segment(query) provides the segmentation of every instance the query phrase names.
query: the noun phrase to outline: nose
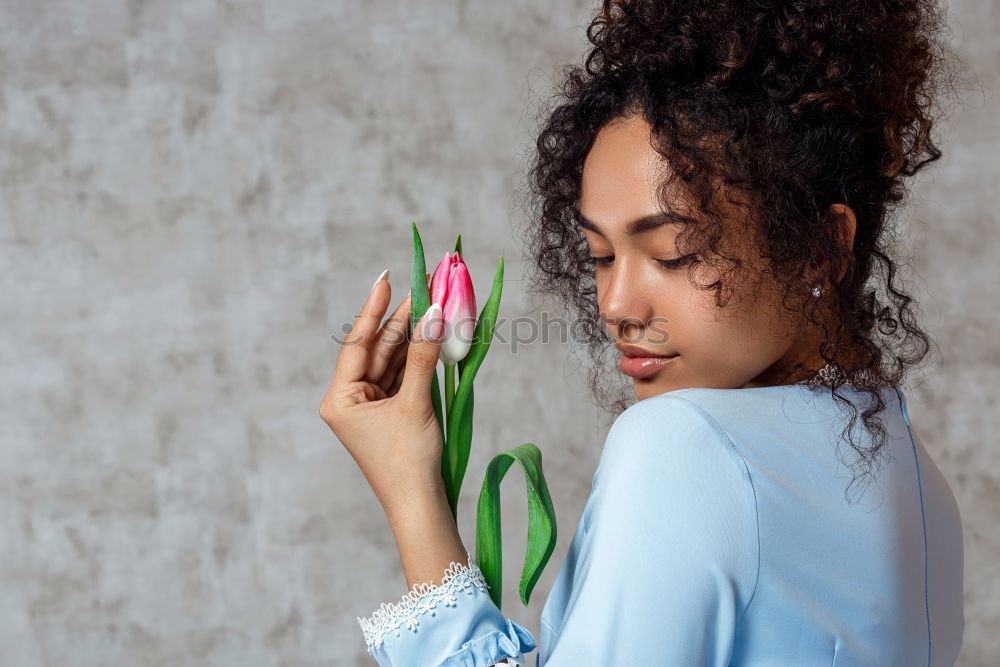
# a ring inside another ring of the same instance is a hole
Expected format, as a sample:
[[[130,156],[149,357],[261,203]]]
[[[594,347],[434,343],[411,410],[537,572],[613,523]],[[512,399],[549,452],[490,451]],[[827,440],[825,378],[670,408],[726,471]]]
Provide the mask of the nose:
[[[599,296],[599,305],[601,316],[613,340],[629,343],[638,343],[644,330],[653,316],[653,300],[648,292],[649,282],[643,272],[639,262],[618,255],[606,276],[606,282]]]

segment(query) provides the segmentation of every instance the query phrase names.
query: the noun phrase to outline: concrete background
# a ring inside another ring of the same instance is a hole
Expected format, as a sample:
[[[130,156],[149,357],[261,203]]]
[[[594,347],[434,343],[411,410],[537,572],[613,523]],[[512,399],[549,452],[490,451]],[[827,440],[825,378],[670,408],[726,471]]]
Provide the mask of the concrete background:
[[[460,230],[478,292],[486,294],[498,254],[508,261],[502,316],[536,313],[540,304],[522,293],[520,254],[510,231],[520,214],[515,201],[534,124],[535,104],[547,95],[556,66],[579,58],[592,2],[562,0],[547,2],[403,2],[155,0],[0,2],[0,452],[0,662],[4,665],[371,665],[356,619],[406,592],[392,535],[362,475],[316,414],[338,350],[328,336],[352,318],[381,269],[392,268],[397,300],[405,294],[411,219],[421,226],[430,262],[436,262]],[[996,306],[1000,129],[995,92],[1000,79],[1000,5],[963,0],[951,3],[956,47],[985,85],[943,130],[945,155],[918,187],[908,217],[917,293],[941,353],[923,384],[909,391],[914,425],[955,489],[965,519],[967,630],[961,666],[1000,665],[1000,452],[997,448],[1000,347]],[[459,511],[466,545],[474,546],[474,512],[484,466],[491,454],[530,440],[541,445],[559,521],[559,544],[526,610],[515,593],[525,539],[524,484],[515,470],[504,485],[505,569],[504,611],[538,635],[538,617],[586,498],[608,421],[587,396],[580,358],[557,341],[517,351],[495,345],[477,380],[477,412],[476,441]]]

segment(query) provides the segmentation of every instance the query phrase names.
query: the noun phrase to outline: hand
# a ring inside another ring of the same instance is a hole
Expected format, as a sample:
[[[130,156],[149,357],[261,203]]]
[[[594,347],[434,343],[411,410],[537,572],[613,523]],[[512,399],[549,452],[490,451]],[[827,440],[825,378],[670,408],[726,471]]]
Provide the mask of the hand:
[[[443,440],[431,400],[431,380],[436,371],[445,326],[439,305],[432,305],[414,329],[412,340],[406,340],[410,316],[410,296],[404,299],[384,325],[379,325],[391,299],[391,287],[387,279],[376,281],[357,319],[341,348],[332,380],[320,404],[319,413],[357,463],[383,507],[387,511],[415,493],[439,492],[444,488],[440,470]]]

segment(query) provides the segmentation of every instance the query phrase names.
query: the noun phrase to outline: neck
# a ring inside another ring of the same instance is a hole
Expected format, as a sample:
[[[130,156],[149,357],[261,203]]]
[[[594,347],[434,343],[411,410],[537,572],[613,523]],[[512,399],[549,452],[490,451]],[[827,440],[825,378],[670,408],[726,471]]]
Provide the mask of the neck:
[[[841,377],[844,373],[838,373],[836,367],[855,367],[862,364],[862,360],[866,358],[858,348],[842,343],[838,348],[844,352],[839,352],[829,364],[818,352],[822,340],[817,333],[810,337],[804,337],[773,364],[742,386],[749,387],[757,387],[804,383],[809,384],[828,384],[835,379]],[[871,372],[864,371],[859,374],[851,374],[849,380],[871,382]]]

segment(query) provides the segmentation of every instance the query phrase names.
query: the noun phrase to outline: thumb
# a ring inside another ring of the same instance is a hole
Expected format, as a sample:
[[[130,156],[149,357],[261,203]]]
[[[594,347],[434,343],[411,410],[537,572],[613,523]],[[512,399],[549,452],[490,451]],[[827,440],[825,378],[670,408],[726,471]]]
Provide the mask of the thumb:
[[[408,348],[405,371],[400,387],[399,393],[405,400],[417,402],[430,399],[430,382],[436,371],[441,346],[445,331],[445,324],[441,306],[434,302],[420,319],[414,329],[413,336]]]

